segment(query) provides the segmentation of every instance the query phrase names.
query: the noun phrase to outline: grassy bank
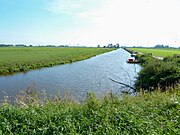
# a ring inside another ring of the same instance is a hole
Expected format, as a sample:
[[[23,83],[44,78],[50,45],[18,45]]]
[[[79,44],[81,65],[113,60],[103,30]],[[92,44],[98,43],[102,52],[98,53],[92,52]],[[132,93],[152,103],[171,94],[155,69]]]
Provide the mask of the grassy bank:
[[[135,51],[142,52],[135,56],[135,57],[139,62],[143,68],[142,69],[138,74],[138,76],[135,82],[135,86],[137,91],[141,89],[149,91],[153,91],[158,88],[159,88],[163,91],[167,90],[166,89],[166,87],[175,87],[180,81],[180,57],[179,59],[180,53],[180,49],[160,49],[140,48],[125,48],[125,50],[131,53]],[[157,56],[163,56],[168,55],[162,59],[156,58],[158,57],[153,57],[154,55]],[[178,55],[173,55],[176,54]]]
[[[24,99],[18,100],[17,101],[18,104],[13,106],[5,103],[0,107],[0,134],[40,134],[38,135],[47,134],[72,134],[70,135],[79,134],[106,134],[110,135],[123,134],[128,135],[126,134],[137,135],[137,134],[144,135],[161,135],[175,135],[180,133],[180,86],[175,89],[170,89],[164,93],[157,91],[150,93],[140,93],[134,97],[124,96],[123,100],[116,97],[111,94],[107,94],[104,98],[98,99],[92,94],[88,94],[87,98],[84,102],[80,103],[75,102],[71,100],[73,98],[67,98],[63,99],[59,96],[53,99],[49,100],[45,99],[41,100],[33,96],[29,96],[30,101],[24,103]]]
[[[180,54],[180,49],[164,49],[150,48],[128,48],[128,50],[137,51],[137,52],[146,53],[152,53],[153,56],[164,57],[169,56],[173,56],[175,54]]]
[[[35,91],[29,91],[23,92],[17,95],[15,105],[10,105],[7,99],[0,107],[0,134],[11,134],[15,135],[24,134],[37,134],[41,135],[43,134],[47,135],[52,134],[67,134],[71,135],[82,134],[95,134],[99,135],[103,134],[112,135],[116,134],[133,135],[178,135],[180,132],[180,85],[178,85],[174,88],[167,88],[165,92],[161,92],[161,90],[155,90],[155,88],[153,92],[147,92],[140,90],[138,90],[137,96],[132,96],[124,95],[120,98],[110,93],[103,97],[98,100],[94,94],[87,94],[87,99],[83,102],[79,103],[72,97],[68,95],[64,97],[57,95],[53,98],[49,99],[48,100],[45,93],[39,93]],[[171,67],[167,66],[168,72],[162,72],[165,73],[170,73],[172,76]],[[171,62],[172,67],[174,67],[172,63],[177,64],[169,59],[164,59],[168,62]],[[152,68],[159,67],[153,65],[149,71],[157,71]],[[145,64],[146,66],[149,62],[147,59]],[[143,57],[142,60],[145,58],[149,59],[149,55],[148,57]],[[150,72],[151,75],[154,72]],[[159,64],[157,61],[155,63]]]
[[[6,47],[4,48],[0,48],[0,75],[23,71],[27,71],[27,70],[39,68],[43,67],[47,67],[55,65],[69,63],[89,58],[99,54],[101,54],[112,50],[113,49],[97,48],[53,48],[33,47],[10,47]]]

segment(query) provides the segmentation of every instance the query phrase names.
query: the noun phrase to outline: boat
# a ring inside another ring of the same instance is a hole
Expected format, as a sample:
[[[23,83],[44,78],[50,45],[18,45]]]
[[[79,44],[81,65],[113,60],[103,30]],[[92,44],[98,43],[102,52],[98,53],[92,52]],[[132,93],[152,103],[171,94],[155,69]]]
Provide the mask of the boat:
[[[133,64],[138,63],[139,63],[138,60],[131,58],[130,58],[125,62],[130,63],[135,63]]]

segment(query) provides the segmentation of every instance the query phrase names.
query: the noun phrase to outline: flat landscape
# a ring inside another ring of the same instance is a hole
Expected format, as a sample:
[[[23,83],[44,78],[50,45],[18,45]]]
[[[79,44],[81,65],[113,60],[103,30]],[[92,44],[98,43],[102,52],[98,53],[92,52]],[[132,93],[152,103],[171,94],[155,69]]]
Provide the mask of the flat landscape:
[[[55,65],[69,63],[89,58],[97,55],[100,54],[113,50],[114,49],[96,48],[60,48],[37,47],[6,47],[5,47],[0,48],[0,75],[2,74],[6,74],[23,71],[27,71],[27,70],[39,68],[44,67],[49,67]]]
[[[164,57],[169,56],[173,56],[175,54],[180,54],[180,49],[167,49],[169,48],[165,49],[153,48],[128,48],[128,50],[131,50],[143,53],[152,53],[153,56]]]
[[[180,135],[180,18],[180,0],[0,0],[0,16],[1,20],[0,25],[0,135]]]
[[[2,102],[0,106],[0,134],[73,134],[131,134],[133,135],[170,134],[174,135],[179,134],[180,130],[179,121],[180,111],[180,86],[178,82],[179,78],[179,69],[178,64],[179,58],[166,59],[166,61],[157,59],[148,59],[143,55],[145,64],[139,74],[141,80],[137,83],[136,96],[131,96],[126,93],[120,95],[111,93],[102,94],[102,97],[98,98],[95,93],[87,92],[86,98],[81,103],[72,95],[67,94],[63,95],[57,94],[50,98],[48,98],[48,94],[37,89],[30,88],[30,87],[16,94],[13,104],[10,103],[8,99],[8,94],[1,99]],[[84,59],[103,53],[113,50],[114,49],[100,48],[56,48],[24,47],[19,48],[15,47],[9,48],[0,48],[0,69],[1,73],[8,72],[6,73],[11,73],[60,64],[68,63]],[[167,92],[161,92],[160,86],[172,83],[175,85],[170,85],[164,89]],[[171,52],[171,56],[178,53],[179,55],[179,50],[173,50],[175,51],[168,50]],[[157,54],[167,54],[163,50],[157,49],[160,52]],[[112,57],[117,59],[117,55],[114,54]],[[156,49],[150,51],[147,53],[153,53]],[[71,78],[67,81],[70,85]],[[123,52],[118,56],[122,57]],[[144,86],[142,89],[137,86]],[[111,71],[111,68],[116,66],[109,66]],[[100,70],[96,70],[98,74]],[[119,72],[115,72],[116,76]],[[7,81],[7,85],[9,85],[9,81]],[[120,58],[118,62],[121,63]],[[108,64],[109,60],[105,63]],[[143,52],[140,49],[139,52]],[[106,56],[104,60],[107,60]],[[119,66],[115,68],[121,68]],[[174,82],[177,82],[176,86]]]

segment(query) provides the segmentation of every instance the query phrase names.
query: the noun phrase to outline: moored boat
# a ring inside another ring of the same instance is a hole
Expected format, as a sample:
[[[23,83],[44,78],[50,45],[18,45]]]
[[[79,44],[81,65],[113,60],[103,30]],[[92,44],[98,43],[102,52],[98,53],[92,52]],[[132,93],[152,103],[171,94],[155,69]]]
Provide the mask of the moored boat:
[[[125,62],[130,63],[135,63],[133,64],[138,63],[138,60],[131,58],[130,58]]]

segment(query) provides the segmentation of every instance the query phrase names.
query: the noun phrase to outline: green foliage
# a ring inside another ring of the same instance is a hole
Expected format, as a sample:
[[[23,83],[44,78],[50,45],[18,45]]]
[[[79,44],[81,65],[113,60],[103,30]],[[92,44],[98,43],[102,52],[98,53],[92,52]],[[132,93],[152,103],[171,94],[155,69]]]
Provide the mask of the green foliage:
[[[139,54],[135,56],[135,60],[136,58],[140,64],[141,63],[142,66],[146,65],[146,63],[147,65],[149,61],[154,60],[154,59],[151,54],[147,53],[143,54]]]
[[[0,75],[5,74],[10,74],[10,73],[26,71],[33,69],[44,67],[50,67],[55,65],[69,63],[89,58],[105,52],[111,51],[114,49],[102,48],[52,48],[32,47],[21,48],[13,47],[8,47],[6,48],[0,48]]]
[[[123,99],[119,99],[119,98],[111,94],[107,94],[103,99],[97,99],[95,95],[91,93],[87,94],[87,98],[83,103],[79,103],[68,100],[66,100],[61,97],[55,99],[49,100],[44,101],[43,104],[36,104],[32,105],[25,102],[26,106],[23,107],[18,105],[14,105],[14,106],[6,104],[0,106],[0,133],[5,134],[25,134],[23,135],[30,134],[48,135],[51,134],[72,134],[70,135],[79,134],[123,134],[143,135],[160,134],[166,135],[173,134],[179,134],[180,130],[179,120],[180,112],[180,97],[179,86],[174,90],[170,89],[164,93],[159,92],[145,93],[138,93],[138,95],[134,97],[125,96]],[[36,93],[34,96],[37,97]]]
[[[179,58],[167,57],[163,59],[165,60],[159,60],[148,55],[138,55],[137,58],[143,66],[143,68],[140,72],[135,84],[136,88],[139,89],[141,88],[145,90],[149,90],[151,91],[158,88],[158,87],[164,90],[168,87],[174,86],[175,84],[179,83],[180,77],[180,73]]]

